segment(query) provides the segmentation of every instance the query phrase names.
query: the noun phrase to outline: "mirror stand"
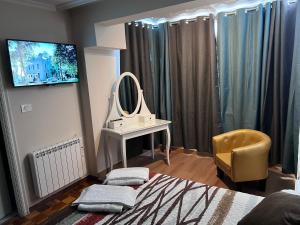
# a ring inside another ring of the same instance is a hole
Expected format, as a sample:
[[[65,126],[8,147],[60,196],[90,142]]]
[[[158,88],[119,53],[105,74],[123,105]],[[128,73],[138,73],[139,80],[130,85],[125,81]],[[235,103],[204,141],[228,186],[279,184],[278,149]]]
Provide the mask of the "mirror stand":
[[[108,116],[106,122],[106,127],[113,128],[117,125],[117,121],[120,121],[121,123],[122,118],[119,113],[118,110],[116,103],[115,92],[113,92],[112,97],[111,99],[110,97],[110,102],[111,108]]]
[[[120,78],[116,82],[115,89],[113,93],[110,112],[107,118],[106,123],[107,128],[115,129],[119,128],[132,126],[137,125],[151,125],[155,123],[156,116],[150,112],[147,106],[143,95],[143,91],[140,87],[139,82],[133,74],[129,72],[124,72],[126,73],[121,74]],[[133,113],[129,114],[124,111],[121,106],[119,98],[119,90],[121,81],[128,76],[133,79],[138,91],[138,101],[135,109]]]

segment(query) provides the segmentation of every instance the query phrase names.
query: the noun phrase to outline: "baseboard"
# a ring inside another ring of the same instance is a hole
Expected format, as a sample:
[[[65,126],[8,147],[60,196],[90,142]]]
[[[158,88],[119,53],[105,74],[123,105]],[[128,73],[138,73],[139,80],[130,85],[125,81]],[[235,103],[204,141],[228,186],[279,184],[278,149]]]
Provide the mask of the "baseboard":
[[[16,212],[12,212],[14,213],[11,213],[3,218],[1,219],[0,220],[0,224],[4,224],[10,220],[11,219],[17,216],[18,214]]]

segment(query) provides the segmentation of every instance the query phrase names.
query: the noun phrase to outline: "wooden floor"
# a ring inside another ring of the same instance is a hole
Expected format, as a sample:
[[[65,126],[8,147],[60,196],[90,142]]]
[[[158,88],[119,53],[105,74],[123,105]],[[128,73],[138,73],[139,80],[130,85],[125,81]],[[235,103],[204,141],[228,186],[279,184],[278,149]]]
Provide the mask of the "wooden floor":
[[[154,161],[148,156],[139,156],[129,160],[128,162],[128,166],[145,166],[149,168],[151,172],[161,173],[211,185],[227,188],[231,188],[234,186],[227,177],[221,180],[216,176],[216,167],[213,158],[206,155],[200,154],[194,151],[181,149],[176,150],[171,152],[171,166],[166,165],[165,158],[161,151],[156,151],[156,156]],[[31,214],[23,218],[15,217],[5,224],[27,224],[48,224],[50,220],[53,224],[53,218],[62,213],[79,195],[84,188],[95,183],[101,183],[97,178],[89,177],[74,184],[63,191],[56,194],[47,199],[35,206],[31,208]],[[241,191],[253,194],[265,196],[273,192],[281,190],[294,188],[294,175],[285,175],[281,173],[281,168],[276,166],[269,169],[269,177],[267,181],[265,192],[260,192],[255,182],[244,183]],[[105,171],[99,175],[100,179],[104,177]],[[115,166],[120,168],[121,164]]]

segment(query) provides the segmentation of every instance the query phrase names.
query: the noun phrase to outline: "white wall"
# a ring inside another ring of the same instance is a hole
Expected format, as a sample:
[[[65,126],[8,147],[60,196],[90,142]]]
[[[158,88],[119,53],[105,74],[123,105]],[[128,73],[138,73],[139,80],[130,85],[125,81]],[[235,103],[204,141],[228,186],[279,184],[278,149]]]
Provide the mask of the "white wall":
[[[99,46],[107,48],[118,49],[126,49],[126,44],[125,27],[123,23],[121,24],[117,24],[109,26],[101,25],[101,23],[99,24],[95,24],[95,25],[96,45]]]
[[[118,151],[118,143],[111,143],[107,145],[109,149],[105,149],[103,145],[103,135],[101,138],[101,129],[104,125],[106,120],[109,108],[109,99],[111,96],[111,89],[118,76],[119,58],[119,51],[110,49],[98,48],[93,49],[87,48],[84,52],[86,65],[87,83],[89,95],[91,117],[92,121],[91,121],[94,144],[94,150],[88,152],[89,162],[96,164],[94,174],[95,174],[106,169],[109,165],[105,157],[105,150],[109,150],[112,154],[112,158],[114,162],[118,162],[120,159],[120,151]]]
[[[1,40],[0,45],[1,52],[0,71],[5,81],[5,86],[8,96],[14,130],[16,135],[17,149],[21,162],[20,162],[23,169],[27,192],[30,205],[36,202],[36,198],[33,192],[33,189],[27,154],[38,149],[72,137],[75,135],[82,136],[82,129],[78,85],[76,84],[50,86],[13,88],[11,84],[11,78],[9,73],[7,57],[3,40],[9,38],[56,42],[70,42],[70,18],[67,13],[55,12],[4,2],[0,2],[0,36]],[[20,112],[20,104],[32,104],[33,108],[33,112],[23,113]]]

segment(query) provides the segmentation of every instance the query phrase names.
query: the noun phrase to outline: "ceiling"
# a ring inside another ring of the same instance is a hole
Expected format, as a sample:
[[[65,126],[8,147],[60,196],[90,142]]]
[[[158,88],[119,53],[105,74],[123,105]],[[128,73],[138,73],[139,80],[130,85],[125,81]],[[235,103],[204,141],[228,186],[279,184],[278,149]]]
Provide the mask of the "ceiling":
[[[12,3],[20,4],[29,6],[41,8],[51,10],[64,10],[76,7],[83,5],[88,4],[92,2],[99,1],[103,1],[101,0],[3,0]]]

